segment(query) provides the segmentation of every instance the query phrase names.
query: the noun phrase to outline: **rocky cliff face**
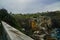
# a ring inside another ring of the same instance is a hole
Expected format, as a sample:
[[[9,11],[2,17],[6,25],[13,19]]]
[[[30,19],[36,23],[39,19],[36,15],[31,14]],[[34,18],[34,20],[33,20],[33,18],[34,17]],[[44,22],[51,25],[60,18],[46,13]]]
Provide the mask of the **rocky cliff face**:
[[[48,30],[47,29],[52,27],[52,19],[50,17],[44,16],[40,16],[36,18],[35,21],[36,25],[35,23],[36,27],[36,28],[44,30]],[[33,18],[33,20],[34,20],[34,19]]]
[[[34,30],[34,35],[35,37],[39,37],[39,40],[43,39],[44,40],[44,38],[46,35],[50,35],[50,34],[52,30],[51,31],[52,27],[52,19],[50,17],[44,16],[40,16],[36,18],[36,28],[38,28],[35,32]]]
[[[41,16],[37,18],[37,23],[38,27],[46,27],[47,28],[52,26],[52,22],[50,17],[45,16]]]

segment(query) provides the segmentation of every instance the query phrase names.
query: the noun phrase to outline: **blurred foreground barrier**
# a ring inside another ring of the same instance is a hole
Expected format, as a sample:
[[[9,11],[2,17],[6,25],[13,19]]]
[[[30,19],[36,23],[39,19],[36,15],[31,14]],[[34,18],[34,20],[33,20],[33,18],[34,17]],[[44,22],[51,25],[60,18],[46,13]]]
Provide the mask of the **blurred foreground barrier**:
[[[4,29],[3,33],[3,37],[4,39],[2,40],[34,40],[28,36],[24,34],[18,30],[14,28],[6,23],[2,21],[3,29]]]

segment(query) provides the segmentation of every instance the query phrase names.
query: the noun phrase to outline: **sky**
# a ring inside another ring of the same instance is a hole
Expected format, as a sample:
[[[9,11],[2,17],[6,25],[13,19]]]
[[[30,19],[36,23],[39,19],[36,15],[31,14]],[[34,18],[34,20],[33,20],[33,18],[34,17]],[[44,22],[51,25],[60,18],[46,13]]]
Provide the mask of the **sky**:
[[[60,10],[60,0],[0,0],[0,10],[1,8],[5,8],[5,9],[9,11],[7,12],[18,13],[33,13],[40,12],[53,11]]]

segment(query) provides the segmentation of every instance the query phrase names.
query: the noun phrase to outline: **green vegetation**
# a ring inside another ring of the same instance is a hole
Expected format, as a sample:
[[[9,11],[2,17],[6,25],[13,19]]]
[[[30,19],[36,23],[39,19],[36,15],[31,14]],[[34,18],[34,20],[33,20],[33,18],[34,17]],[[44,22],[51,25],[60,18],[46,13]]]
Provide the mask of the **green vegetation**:
[[[29,14],[16,14],[8,13],[6,9],[0,9],[0,20],[3,21],[7,22],[9,24],[17,29],[21,31],[27,35],[30,35],[28,36],[32,37],[34,31],[29,23],[29,22],[32,18],[36,18],[40,16],[44,16],[49,17],[53,20],[51,20],[52,22],[52,26],[50,27],[55,28],[60,28],[60,11],[48,12],[37,13]],[[35,21],[36,21],[36,20],[35,19]],[[1,26],[0,25],[0,27],[1,27]]]
[[[14,17],[18,22],[19,23],[20,23],[19,20],[22,20],[31,18],[35,18],[41,16],[46,16],[51,18],[53,23],[53,26],[56,27],[60,27],[59,23],[60,25],[60,11],[55,11],[53,12],[45,12],[32,14],[15,14],[13,15]]]
[[[31,35],[33,35],[33,29],[32,29],[30,25],[29,27],[29,21],[27,20],[30,20],[32,18],[36,18],[40,16],[46,16],[51,18],[52,20],[52,27],[51,25],[52,29],[55,28],[60,28],[60,11],[55,11],[53,12],[44,12],[40,13],[28,14],[15,14],[13,15],[16,20],[21,27],[21,28],[25,28],[26,29],[27,27],[27,30],[22,32],[24,32],[24,33],[32,37]],[[21,24],[24,23],[26,24]]]
[[[7,23],[16,28],[19,28],[17,23],[15,19],[12,15],[8,13],[6,9],[2,8],[4,9],[0,9],[0,20],[3,21],[7,22]]]

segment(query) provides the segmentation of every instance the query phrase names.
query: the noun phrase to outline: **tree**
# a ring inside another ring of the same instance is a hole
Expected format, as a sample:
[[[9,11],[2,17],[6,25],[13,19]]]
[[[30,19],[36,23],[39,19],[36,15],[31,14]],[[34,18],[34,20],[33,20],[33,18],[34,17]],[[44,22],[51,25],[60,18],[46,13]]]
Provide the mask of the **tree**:
[[[13,16],[8,13],[7,10],[3,8],[4,9],[0,9],[0,18],[1,20],[6,22],[12,26],[16,28],[17,27],[17,23]]]

